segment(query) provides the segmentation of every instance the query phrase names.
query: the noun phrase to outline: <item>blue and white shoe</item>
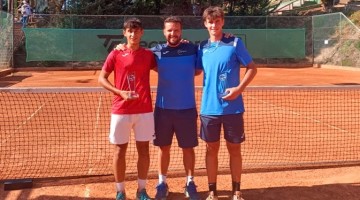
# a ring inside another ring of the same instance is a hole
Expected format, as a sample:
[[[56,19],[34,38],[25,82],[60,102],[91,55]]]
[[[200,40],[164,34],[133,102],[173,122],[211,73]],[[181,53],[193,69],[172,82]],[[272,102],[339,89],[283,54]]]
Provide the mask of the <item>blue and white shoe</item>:
[[[146,189],[141,189],[143,190],[138,191],[136,195],[136,200],[151,200],[151,199],[148,195],[146,191]]]
[[[156,188],[157,191],[155,196],[155,200],[166,200],[169,193],[168,186],[166,183],[162,182],[163,183],[158,184]]]
[[[186,186],[185,187],[185,191],[184,193],[187,198],[189,198],[189,200],[200,200],[200,196],[198,194],[196,187],[197,187],[193,181],[192,181]]]
[[[126,200],[126,194],[123,192],[117,192],[116,196],[116,200]]]

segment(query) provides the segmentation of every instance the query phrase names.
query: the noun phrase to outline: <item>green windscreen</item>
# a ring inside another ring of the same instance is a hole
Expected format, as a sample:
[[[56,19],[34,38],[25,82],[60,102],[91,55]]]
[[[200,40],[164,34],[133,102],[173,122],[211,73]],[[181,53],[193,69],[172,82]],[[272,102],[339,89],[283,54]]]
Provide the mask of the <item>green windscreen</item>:
[[[24,28],[26,40],[27,61],[98,61],[103,60],[107,54],[106,50],[103,46],[103,41],[96,36],[99,35],[119,35],[120,31],[119,30],[73,29],[42,28]]]
[[[24,28],[26,40],[27,61],[104,61],[107,55],[117,44],[127,42],[122,34],[122,30],[118,29],[70,29],[48,28]],[[255,58],[305,58],[305,29],[300,28],[298,29],[224,29],[224,32],[231,33],[241,38],[252,56]],[[141,42],[141,46],[149,48],[154,46],[159,43],[164,43],[165,41],[162,30],[157,29],[155,30],[145,30]],[[183,32],[183,37],[190,41],[197,43],[208,38],[208,32],[204,29],[185,29]]]

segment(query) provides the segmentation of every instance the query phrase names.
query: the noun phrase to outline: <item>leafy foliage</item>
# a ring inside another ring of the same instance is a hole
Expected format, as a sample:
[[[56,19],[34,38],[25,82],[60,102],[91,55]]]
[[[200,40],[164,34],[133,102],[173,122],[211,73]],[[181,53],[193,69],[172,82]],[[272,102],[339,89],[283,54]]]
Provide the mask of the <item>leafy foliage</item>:
[[[83,15],[160,15],[163,10],[167,8],[169,12],[164,14],[181,15],[192,15],[192,6],[190,0],[65,0],[48,0],[49,4],[53,5],[55,8],[53,13],[59,13]],[[209,6],[218,6],[222,7],[226,10],[228,15],[243,16],[256,16],[267,15],[271,11],[270,6],[271,0],[232,0],[228,1],[220,0],[198,0],[197,2],[201,5],[203,9]]]
[[[272,11],[271,6],[271,0],[259,0],[253,1],[255,0],[231,0],[226,6],[225,4],[225,8],[228,12],[228,15],[233,16],[262,16],[267,15]]]
[[[145,1],[140,0],[136,0],[129,8],[129,9],[125,11],[125,14],[144,15],[159,15],[160,13],[161,8],[163,8],[163,4],[161,4],[161,0],[143,0]]]
[[[63,10],[63,13],[83,15],[155,15],[160,14],[160,9],[162,8],[161,4],[161,0],[68,0]]]
[[[360,11],[356,11],[356,12],[351,13],[349,17],[349,18],[353,23],[359,27],[360,27]]]

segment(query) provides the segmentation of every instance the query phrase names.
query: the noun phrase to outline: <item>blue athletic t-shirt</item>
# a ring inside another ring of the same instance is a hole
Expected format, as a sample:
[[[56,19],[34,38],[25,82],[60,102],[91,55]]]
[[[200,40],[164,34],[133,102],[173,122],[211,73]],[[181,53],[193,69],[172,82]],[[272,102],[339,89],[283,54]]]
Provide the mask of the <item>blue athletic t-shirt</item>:
[[[155,55],[158,68],[158,83],[156,101],[155,106],[166,109],[188,109],[196,107],[195,101],[194,84],[194,78],[197,59],[197,46],[190,43],[182,43],[176,47],[171,47],[166,44],[159,44],[151,49]]]
[[[240,80],[240,65],[247,66],[252,60],[252,58],[246,49],[241,39],[234,37],[227,38],[223,37],[219,42],[211,42],[208,40],[201,42],[198,51],[198,66],[202,66],[204,74],[203,91],[200,114],[205,115],[221,115],[241,113],[245,111],[242,96],[240,95],[234,100],[223,100],[219,94],[226,88],[239,86]]]

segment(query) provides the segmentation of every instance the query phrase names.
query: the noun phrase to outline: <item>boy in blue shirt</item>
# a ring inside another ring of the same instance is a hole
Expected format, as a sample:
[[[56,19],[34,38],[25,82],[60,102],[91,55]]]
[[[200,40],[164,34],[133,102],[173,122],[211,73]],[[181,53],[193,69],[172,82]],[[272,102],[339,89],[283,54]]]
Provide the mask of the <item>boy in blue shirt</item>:
[[[227,38],[223,37],[224,13],[222,9],[218,7],[209,7],[204,11],[203,16],[204,24],[209,33],[209,39],[200,43],[198,54],[198,65],[201,66],[204,72],[204,86],[200,114],[201,126],[200,137],[207,143],[206,160],[206,164],[209,188],[209,195],[206,200],[217,200],[216,184],[218,163],[218,153],[220,146],[220,138],[221,126],[223,126],[226,143],[230,159],[230,166],[232,181],[232,200],[242,200],[242,196],[240,190],[240,186],[242,167],[241,144],[245,139],[243,118],[244,108],[242,93],[258,72],[252,58],[246,49],[241,39],[234,37]],[[240,82],[240,65],[245,66],[246,72],[242,80]]]

